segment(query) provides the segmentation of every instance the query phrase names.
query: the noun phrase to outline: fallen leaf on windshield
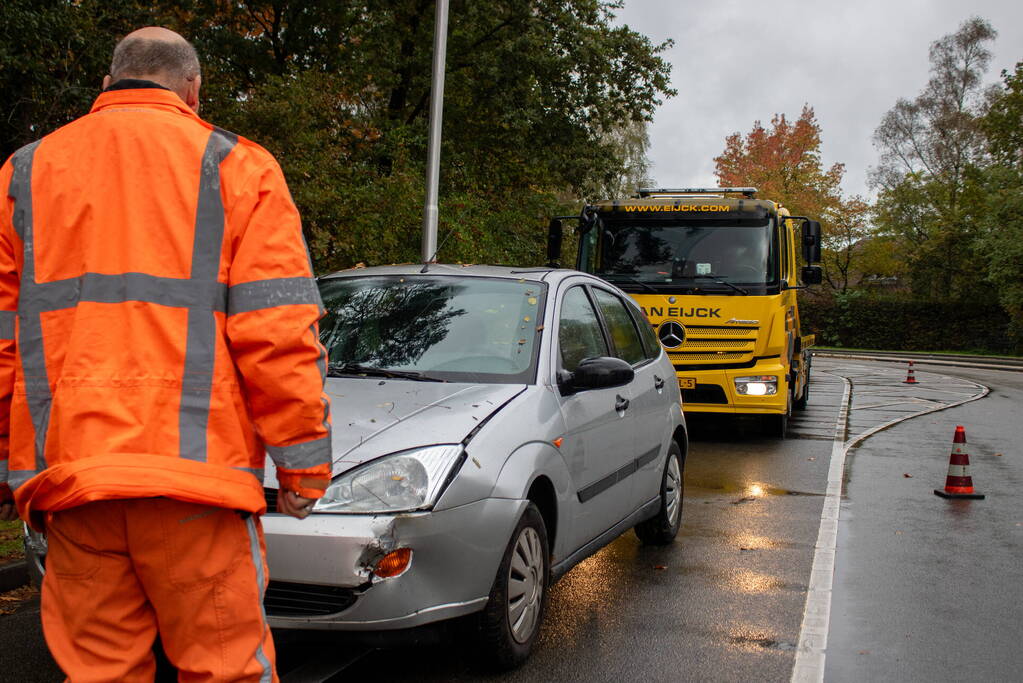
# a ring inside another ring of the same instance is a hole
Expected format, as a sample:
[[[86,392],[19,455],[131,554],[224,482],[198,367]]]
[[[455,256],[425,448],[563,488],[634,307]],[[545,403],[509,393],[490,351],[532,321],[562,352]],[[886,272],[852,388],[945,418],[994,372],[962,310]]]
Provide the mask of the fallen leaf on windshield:
[[[903,476],[905,478],[913,478],[913,475],[912,475],[908,473],[904,473]]]

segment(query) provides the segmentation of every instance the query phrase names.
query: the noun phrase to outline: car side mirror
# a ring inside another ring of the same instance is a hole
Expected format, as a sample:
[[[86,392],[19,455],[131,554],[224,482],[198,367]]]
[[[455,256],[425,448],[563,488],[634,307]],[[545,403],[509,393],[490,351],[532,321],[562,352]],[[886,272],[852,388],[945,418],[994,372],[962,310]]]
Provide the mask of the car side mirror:
[[[806,266],[801,269],[801,280],[804,285],[817,285],[822,283],[823,279],[823,272],[821,266]]]
[[[617,387],[626,385],[634,379],[635,374],[631,365],[622,359],[610,357],[584,358],[574,372],[560,371],[558,378],[558,383],[563,395],[568,395],[587,390]]]

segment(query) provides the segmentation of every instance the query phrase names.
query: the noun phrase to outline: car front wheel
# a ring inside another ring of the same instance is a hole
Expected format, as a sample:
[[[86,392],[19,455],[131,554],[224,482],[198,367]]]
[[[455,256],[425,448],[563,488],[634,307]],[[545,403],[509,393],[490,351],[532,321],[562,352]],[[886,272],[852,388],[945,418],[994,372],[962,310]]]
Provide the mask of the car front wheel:
[[[549,560],[550,556],[545,523],[538,509],[533,503],[529,503],[515,528],[505,552],[486,607],[479,617],[479,635],[486,663],[492,668],[506,670],[519,666],[528,658],[541,625],[546,606],[550,571]]]
[[[681,451],[677,443],[672,441],[669,448],[667,461],[662,477],[660,497],[661,503],[657,515],[636,525],[633,530],[642,542],[649,545],[666,545],[672,543],[681,526],[684,485],[682,473],[683,468]]]

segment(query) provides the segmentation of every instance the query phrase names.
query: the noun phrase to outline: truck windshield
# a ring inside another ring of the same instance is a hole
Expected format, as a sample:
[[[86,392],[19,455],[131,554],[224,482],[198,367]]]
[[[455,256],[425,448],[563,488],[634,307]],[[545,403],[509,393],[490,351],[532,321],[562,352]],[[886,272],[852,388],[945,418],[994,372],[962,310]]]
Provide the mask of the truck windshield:
[[[597,258],[593,260],[596,275],[627,288],[630,284],[661,289],[656,285],[668,285],[712,290],[716,288],[738,290],[730,285],[764,286],[778,282],[777,247],[774,236],[773,220],[737,224],[717,225],[715,221],[669,222],[610,222],[593,228],[601,231]]]

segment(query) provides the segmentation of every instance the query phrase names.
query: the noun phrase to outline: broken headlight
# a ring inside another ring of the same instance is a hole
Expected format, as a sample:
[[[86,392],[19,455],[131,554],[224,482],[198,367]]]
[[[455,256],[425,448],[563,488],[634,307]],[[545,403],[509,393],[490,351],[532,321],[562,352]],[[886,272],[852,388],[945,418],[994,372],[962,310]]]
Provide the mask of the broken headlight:
[[[461,461],[463,450],[461,444],[431,446],[392,454],[378,458],[335,478],[313,508],[313,512],[354,513],[382,513],[412,511],[429,507],[434,504],[455,465]]]

